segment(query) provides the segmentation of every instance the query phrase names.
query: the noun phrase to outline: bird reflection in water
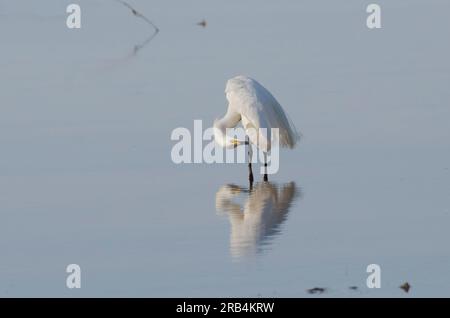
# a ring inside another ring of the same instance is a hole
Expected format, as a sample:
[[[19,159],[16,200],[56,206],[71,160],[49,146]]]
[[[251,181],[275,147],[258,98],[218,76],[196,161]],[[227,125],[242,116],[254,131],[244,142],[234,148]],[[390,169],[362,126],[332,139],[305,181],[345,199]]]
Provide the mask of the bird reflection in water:
[[[270,182],[255,183],[252,188],[246,188],[231,184],[225,185],[220,188],[216,194],[216,210],[219,215],[228,215],[231,224],[230,243],[230,252],[233,259],[237,260],[254,256],[262,252],[270,243],[273,238],[281,232],[281,226],[286,219],[290,209],[296,198],[300,197],[301,193],[293,181],[280,186]],[[242,205],[238,203],[239,199],[245,200]]]

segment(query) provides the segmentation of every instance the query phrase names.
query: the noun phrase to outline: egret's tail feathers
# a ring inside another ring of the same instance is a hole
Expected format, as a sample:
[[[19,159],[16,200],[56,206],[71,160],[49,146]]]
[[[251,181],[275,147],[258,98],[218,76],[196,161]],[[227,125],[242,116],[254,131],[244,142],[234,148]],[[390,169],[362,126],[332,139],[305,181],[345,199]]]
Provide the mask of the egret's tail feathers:
[[[283,125],[283,129],[280,129],[279,134],[279,142],[280,146],[285,148],[289,148],[291,149],[295,147],[298,142],[301,138],[301,133],[299,133],[295,126],[290,119],[286,116],[287,125]]]

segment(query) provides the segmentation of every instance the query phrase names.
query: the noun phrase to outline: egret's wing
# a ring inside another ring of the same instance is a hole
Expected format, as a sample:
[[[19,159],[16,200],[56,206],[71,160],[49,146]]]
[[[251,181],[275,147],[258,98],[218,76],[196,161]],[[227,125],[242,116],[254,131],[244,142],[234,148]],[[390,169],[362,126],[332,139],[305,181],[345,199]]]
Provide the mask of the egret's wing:
[[[267,129],[267,133],[262,134],[258,132],[259,138],[259,146],[264,149],[266,145],[270,149],[271,132],[270,128],[279,128],[279,140],[280,146],[293,148],[300,137],[294,126],[289,119],[278,102],[269,91],[256,81],[246,76],[238,76],[228,81],[225,92],[231,108],[235,111],[241,114],[245,128],[255,128],[257,132],[261,128]],[[256,143],[256,135],[254,131],[249,131],[249,137],[252,142]]]

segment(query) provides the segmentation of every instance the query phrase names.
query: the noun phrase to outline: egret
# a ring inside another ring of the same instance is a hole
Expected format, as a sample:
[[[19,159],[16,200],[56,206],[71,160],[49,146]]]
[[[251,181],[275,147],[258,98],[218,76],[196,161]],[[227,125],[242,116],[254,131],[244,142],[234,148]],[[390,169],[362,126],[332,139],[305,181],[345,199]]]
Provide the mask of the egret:
[[[255,80],[247,76],[239,75],[227,81],[225,92],[229,105],[226,113],[222,118],[214,120],[214,136],[215,140],[221,147],[228,148],[236,147],[240,145],[248,145],[248,153],[249,161],[248,166],[250,187],[253,183],[252,160],[252,148],[251,143],[264,152],[264,165],[267,170],[267,154],[270,150],[272,141],[276,142],[282,147],[294,148],[300,136],[292,122],[291,122],[281,106],[275,98],[268,90]],[[227,136],[226,129],[235,127],[241,122],[246,134],[246,140],[239,140],[234,137]],[[271,129],[278,128],[278,140],[271,140]],[[264,176],[264,181],[268,181],[266,169]],[[262,134],[262,129],[266,130],[268,134]]]

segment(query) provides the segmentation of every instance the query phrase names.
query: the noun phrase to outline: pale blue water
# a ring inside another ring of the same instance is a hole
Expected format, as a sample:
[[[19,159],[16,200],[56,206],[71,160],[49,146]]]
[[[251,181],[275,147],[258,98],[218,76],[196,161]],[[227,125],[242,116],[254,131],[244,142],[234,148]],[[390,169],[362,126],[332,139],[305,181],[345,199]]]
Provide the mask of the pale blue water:
[[[377,1],[382,7],[382,30],[370,30],[365,26],[367,1],[129,1],[159,27],[162,31],[133,56],[135,46],[144,44],[153,30],[118,3],[106,0],[78,1],[82,9],[82,30],[67,30],[65,8],[69,1],[0,1],[0,296],[13,296],[274,296],[305,297],[307,288],[327,287],[326,296],[450,296],[450,251],[448,246],[450,217],[450,61],[448,1]],[[304,137],[296,150],[281,152],[281,169],[266,186],[260,184],[251,195],[248,190],[246,165],[174,165],[170,158],[172,130],[177,127],[193,128],[193,119],[203,119],[206,126],[226,111],[224,89],[227,78],[244,73],[258,79],[276,96]],[[65,267],[74,262],[82,267],[82,289],[67,290]],[[373,262],[381,266],[382,289],[371,290],[366,287],[366,267]],[[233,200],[223,205],[221,190],[235,189]],[[408,295],[397,287],[407,281],[413,286]],[[205,29],[195,24],[204,18],[208,23]],[[357,291],[347,289],[355,284]]]

